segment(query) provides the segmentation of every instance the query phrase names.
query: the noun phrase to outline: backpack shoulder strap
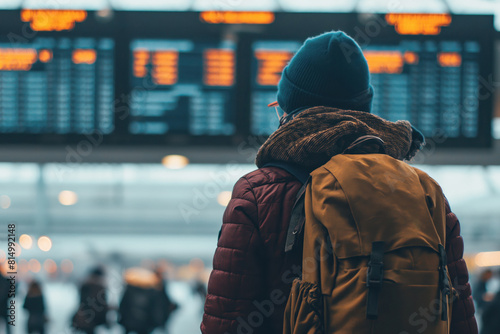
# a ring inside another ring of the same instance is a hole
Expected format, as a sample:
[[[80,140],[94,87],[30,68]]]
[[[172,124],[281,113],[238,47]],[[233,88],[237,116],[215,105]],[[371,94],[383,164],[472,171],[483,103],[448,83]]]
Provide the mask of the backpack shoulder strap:
[[[299,190],[297,194],[295,203],[293,207],[289,227],[287,232],[287,236],[285,244],[285,252],[288,252],[292,250],[297,240],[297,236],[301,234],[305,221],[305,207],[304,209],[305,194],[310,176],[307,180],[302,186]]]
[[[386,149],[385,142],[380,138],[376,136],[370,135],[365,135],[359,137],[350,144],[343,152],[343,154],[362,154],[375,153],[386,154]]]
[[[263,167],[277,167],[285,170],[296,177],[303,185],[302,186],[297,193],[295,202],[293,207],[285,244],[285,252],[288,252],[292,250],[303,227],[305,220],[304,201],[305,193],[310,176],[310,173],[299,166],[284,162],[274,162],[263,165]]]

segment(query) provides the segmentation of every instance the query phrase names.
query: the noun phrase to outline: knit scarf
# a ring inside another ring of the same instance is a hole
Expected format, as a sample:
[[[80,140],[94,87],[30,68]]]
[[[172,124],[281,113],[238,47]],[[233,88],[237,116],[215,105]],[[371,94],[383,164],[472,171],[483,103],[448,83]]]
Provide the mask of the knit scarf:
[[[259,149],[256,159],[256,165],[260,168],[267,163],[280,161],[298,165],[310,172],[328,162],[333,156],[341,153],[357,138],[364,135],[373,135],[381,138],[385,143],[386,153],[392,157],[400,160],[412,158],[423,144],[413,136],[411,124],[407,121],[390,122],[370,113],[326,107],[313,107],[302,112],[291,121],[283,125],[272,134]]]

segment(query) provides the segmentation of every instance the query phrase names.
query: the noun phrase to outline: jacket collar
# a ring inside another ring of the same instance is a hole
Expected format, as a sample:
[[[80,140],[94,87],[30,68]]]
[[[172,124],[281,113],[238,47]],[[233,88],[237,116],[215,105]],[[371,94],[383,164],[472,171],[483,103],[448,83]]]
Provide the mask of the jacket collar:
[[[326,107],[313,107],[302,112],[289,122],[284,124],[271,135],[261,147],[257,153],[256,164],[259,168],[267,163],[281,161],[294,164],[311,171],[321,166],[330,160],[333,156],[341,153],[357,138],[364,135],[373,135],[379,137],[385,142],[387,154],[399,160],[408,159],[414,156],[423,144],[423,139],[418,133],[413,131],[411,124],[407,121],[390,122],[370,113]]]

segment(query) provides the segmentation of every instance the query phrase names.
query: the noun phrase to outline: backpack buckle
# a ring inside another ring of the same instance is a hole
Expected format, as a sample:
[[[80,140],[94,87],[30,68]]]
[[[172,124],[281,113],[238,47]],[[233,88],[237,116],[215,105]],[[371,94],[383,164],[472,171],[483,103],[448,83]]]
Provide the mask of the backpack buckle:
[[[383,264],[382,262],[378,263],[372,263],[372,261],[368,262],[367,281],[366,286],[369,288],[375,288],[377,289],[381,287],[383,279]]]

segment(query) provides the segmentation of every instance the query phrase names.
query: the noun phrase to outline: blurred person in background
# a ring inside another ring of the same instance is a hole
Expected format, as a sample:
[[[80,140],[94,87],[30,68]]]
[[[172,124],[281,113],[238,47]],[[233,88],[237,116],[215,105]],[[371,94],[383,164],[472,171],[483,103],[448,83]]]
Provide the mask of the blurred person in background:
[[[200,298],[202,307],[201,310],[203,313],[203,306],[205,302],[207,294],[206,279],[204,279],[205,265],[203,261],[199,258],[195,258],[190,261],[189,266],[192,272],[192,292]]]
[[[410,160],[421,147],[424,141],[423,135],[408,123],[386,121],[370,113],[373,94],[367,62],[358,44],[343,32],[335,31],[307,39],[285,68],[278,85],[277,101],[268,106],[275,106],[281,125],[258,150],[255,163],[259,169],[244,176],[235,184],[230,201],[226,208],[213,261],[213,270],[210,277],[201,328],[202,334],[241,333],[283,333],[284,313],[293,280],[302,273],[302,249],[298,246],[285,254],[285,244],[292,211],[299,190],[311,172],[325,164],[334,156],[343,153],[354,140],[364,135],[373,135],[382,139],[390,156],[399,160]],[[454,302],[451,323],[451,333],[476,334],[477,329],[466,264],[463,258],[463,241],[458,220],[446,202],[446,244],[447,264],[453,285],[460,295]]]
[[[473,292],[473,296],[476,303],[477,308],[479,312],[482,312],[484,308],[492,299],[493,295],[489,292],[488,293],[487,285],[493,277],[493,272],[491,269],[487,269],[480,273],[479,278],[474,286]]]
[[[167,289],[167,282],[164,277],[164,271],[158,266],[155,271],[158,281],[156,288],[157,292],[156,292],[154,312],[156,313],[154,317],[157,321],[157,328],[164,331],[166,334],[168,331],[168,321],[173,311],[174,311],[179,307],[176,303],[172,301],[168,294]]]
[[[93,334],[97,326],[103,325],[107,325],[107,313],[109,309],[107,301],[107,289],[105,283],[105,277],[103,268],[99,266],[92,270],[80,288],[80,301],[78,309],[72,319],[72,327],[78,331],[88,334]]]
[[[481,319],[482,321],[482,325],[481,334],[500,334],[500,289],[491,299],[491,300],[486,302],[483,306],[483,310]],[[500,269],[498,269],[497,274],[498,278],[500,278]]]
[[[124,276],[126,285],[124,294],[119,305],[119,322],[125,329],[125,333],[147,334],[151,333],[156,327],[164,326],[165,312],[162,304],[165,300],[160,301],[158,297],[161,293],[159,289],[160,281],[156,273],[144,268],[131,268],[126,271]]]
[[[5,334],[10,334],[11,327],[8,323],[9,319],[8,320],[8,315],[9,291],[10,283],[7,278],[3,274],[3,270],[0,270],[0,326],[5,326]]]
[[[32,333],[45,334],[45,324],[47,320],[45,312],[45,304],[43,295],[40,284],[34,279],[29,285],[28,291],[24,303],[23,308],[26,309],[29,314],[27,325],[27,333],[31,334]]]
[[[206,283],[202,281],[202,279],[201,278],[197,278],[194,282],[194,284],[193,289],[194,293],[198,295],[202,301],[202,303],[204,303],[206,299],[207,295],[207,290]]]

